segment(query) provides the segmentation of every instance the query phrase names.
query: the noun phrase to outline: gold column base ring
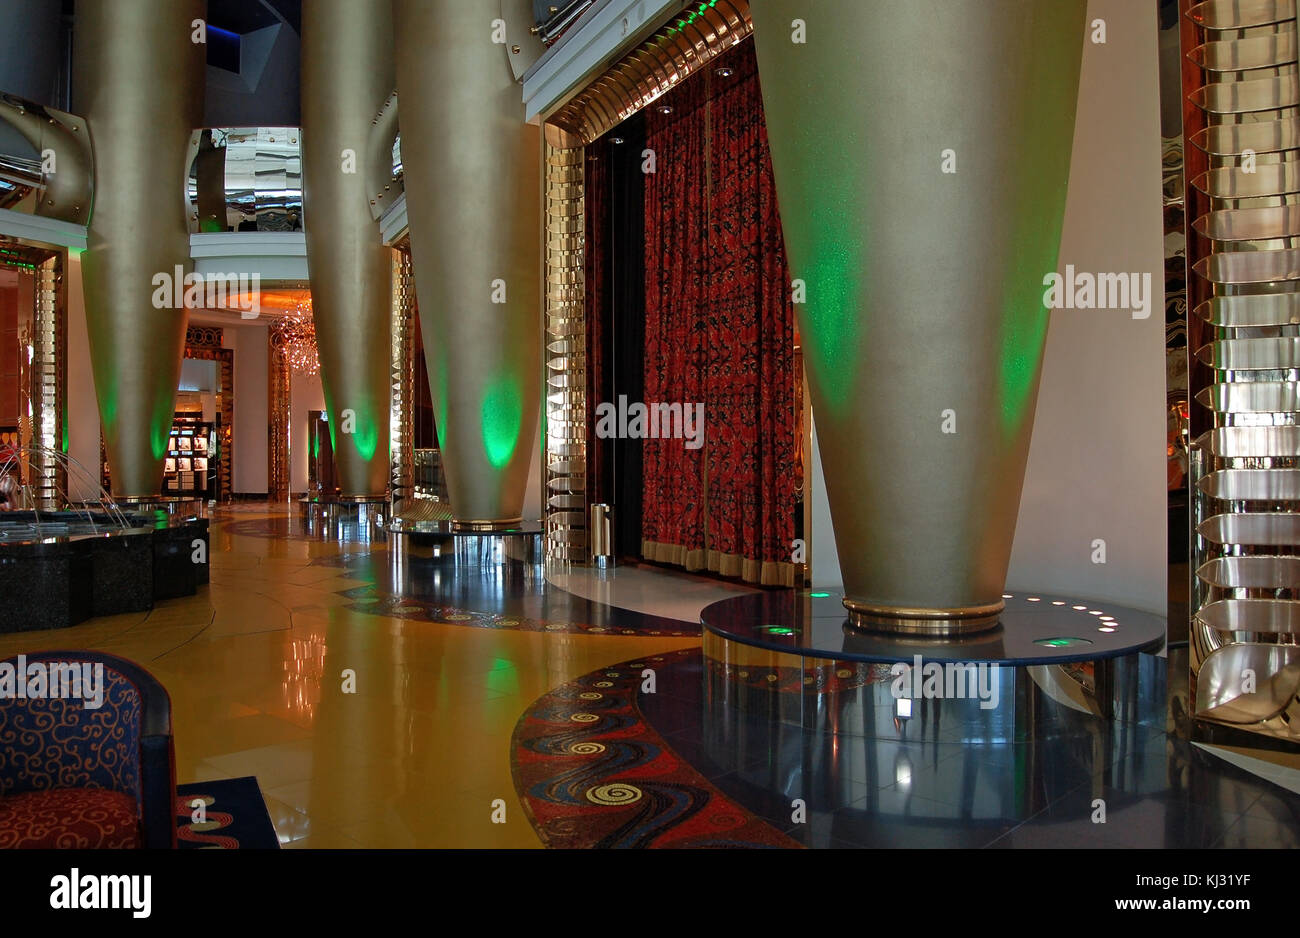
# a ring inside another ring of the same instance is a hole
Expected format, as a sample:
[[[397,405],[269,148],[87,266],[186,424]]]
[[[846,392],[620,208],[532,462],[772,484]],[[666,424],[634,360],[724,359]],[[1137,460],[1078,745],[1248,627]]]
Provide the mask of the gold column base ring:
[[[936,608],[914,608],[871,604],[845,597],[842,602],[848,611],[851,625],[863,631],[938,636],[973,634],[991,629],[998,624],[1000,613],[1006,608],[1003,600],[986,605],[940,609]]]
[[[491,520],[454,519],[451,523],[451,529],[455,531],[476,532],[495,532],[520,527],[523,522],[522,517],[513,519]]]

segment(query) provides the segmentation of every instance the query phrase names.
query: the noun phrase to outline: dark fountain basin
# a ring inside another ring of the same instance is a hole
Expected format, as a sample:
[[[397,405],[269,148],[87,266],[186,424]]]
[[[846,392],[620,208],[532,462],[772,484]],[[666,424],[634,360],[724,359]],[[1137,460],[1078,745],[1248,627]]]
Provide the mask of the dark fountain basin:
[[[208,582],[208,521],[202,518],[172,516],[163,511],[126,514],[128,527],[121,527],[118,518],[101,512],[48,512],[14,511],[0,513],[0,633],[65,628],[91,617],[151,610],[156,600],[195,594],[197,587]]]

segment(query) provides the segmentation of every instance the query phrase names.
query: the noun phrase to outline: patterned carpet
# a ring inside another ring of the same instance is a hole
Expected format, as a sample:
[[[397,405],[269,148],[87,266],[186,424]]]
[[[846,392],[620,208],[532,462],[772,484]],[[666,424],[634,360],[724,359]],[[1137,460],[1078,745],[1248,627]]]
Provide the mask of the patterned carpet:
[[[181,785],[177,787],[176,813],[178,846],[182,848],[233,849],[279,849],[279,841],[255,777],[244,777]],[[202,802],[201,808],[195,805],[196,800]]]
[[[679,655],[699,655],[695,648],[625,663],[585,675],[542,696],[524,713],[515,729],[512,747],[514,783],[531,821],[546,846],[561,848],[795,848],[798,844],[727,797],[677,755],[642,717],[637,702],[645,668],[658,668]]]

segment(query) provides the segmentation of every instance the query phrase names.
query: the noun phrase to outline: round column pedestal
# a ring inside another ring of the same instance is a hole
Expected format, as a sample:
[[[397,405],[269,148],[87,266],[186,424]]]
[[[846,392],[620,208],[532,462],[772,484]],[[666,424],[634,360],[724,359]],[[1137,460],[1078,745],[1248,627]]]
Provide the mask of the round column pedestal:
[[[1000,614],[1005,610],[1005,600],[983,606],[948,609],[930,609],[875,606],[845,597],[842,602],[848,613],[848,622],[854,628],[864,632],[918,636],[962,636],[990,630],[998,626]]]

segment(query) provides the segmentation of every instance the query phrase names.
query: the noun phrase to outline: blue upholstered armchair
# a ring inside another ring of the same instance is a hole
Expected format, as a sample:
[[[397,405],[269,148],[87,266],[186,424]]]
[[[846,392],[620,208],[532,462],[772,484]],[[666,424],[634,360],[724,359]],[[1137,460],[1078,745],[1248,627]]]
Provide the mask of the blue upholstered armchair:
[[[93,651],[51,651],[0,661],[0,848],[172,848],[176,846],[175,767],[169,694],[144,668],[124,659]],[[56,681],[65,695],[74,669],[93,678],[82,694],[95,690],[95,665],[102,665],[99,707],[87,707],[83,698],[53,696]],[[37,690],[34,681],[44,672],[49,686],[34,699],[26,693]],[[14,692],[13,679],[25,680],[23,697]],[[27,675],[15,674],[21,660]]]

